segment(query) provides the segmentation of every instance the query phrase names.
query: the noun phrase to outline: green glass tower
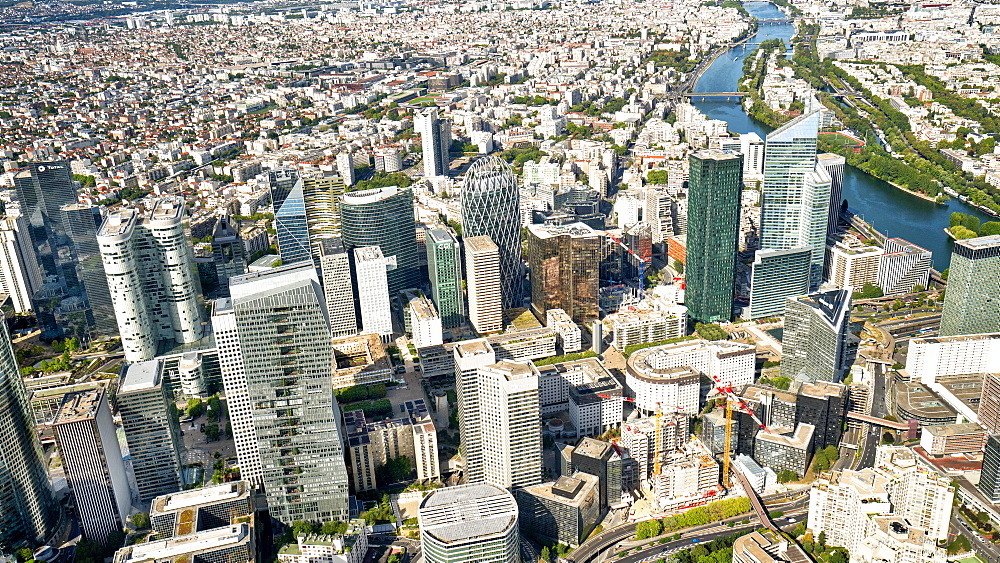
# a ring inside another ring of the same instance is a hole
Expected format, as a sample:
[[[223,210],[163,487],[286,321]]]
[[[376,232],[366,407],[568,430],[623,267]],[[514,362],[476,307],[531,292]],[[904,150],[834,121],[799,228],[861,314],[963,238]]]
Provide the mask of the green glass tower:
[[[461,288],[462,279],[461,275],[462,267],[459,243],[453,234],[443,229],[429,229],[426,233],[425,244],[427,253],[428,269],[432,291],[432,297],[442,321],[443,328],[453,328],[461,325],[465,319],[465,311]]]
[[[1000,234],[956,241],[953,250],[949,273],[948,284],[942,315],[939,334],[945,336],[1000,332]]]
[[[686,292],[685,299],[691,318],[700,322],[711,322],[731,319],[735,278],[735,261],[738,245],[742,184],[742,155],[716,150],[705,150],[690,155],[686,279]]]
[[[351,251],[356,248],[377,245],[388,262],[388,282],[391,297],[404,289],[416,287],[421,283],[417,261],[416,224],[414,212],[413,193],[411,189],[392,186],[346,193],[340,196],[342,238],[346,248]]]

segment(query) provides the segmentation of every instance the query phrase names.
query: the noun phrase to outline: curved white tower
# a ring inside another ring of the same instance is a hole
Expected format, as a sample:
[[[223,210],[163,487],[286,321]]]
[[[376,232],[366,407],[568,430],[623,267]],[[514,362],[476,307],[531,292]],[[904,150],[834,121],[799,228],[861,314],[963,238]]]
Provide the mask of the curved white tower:
[[[141,289],[141,282],[136,259],[136,251],[132,242],[133,235],[139,214],[135,209],[126,209],[108,216],[98,233],[98,241],[121,338],[126,361],[134,362],[152,359],[156,353],[156,336],[151,323],[149,311]]]

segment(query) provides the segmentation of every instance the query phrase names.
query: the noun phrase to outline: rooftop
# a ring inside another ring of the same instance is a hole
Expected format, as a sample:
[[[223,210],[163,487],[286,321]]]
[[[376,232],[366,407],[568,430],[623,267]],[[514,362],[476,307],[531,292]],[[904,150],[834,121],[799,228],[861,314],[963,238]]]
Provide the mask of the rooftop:
[[[157,563],[163,561],[169,561],[176,557],[184,555],[198,555],[224,549],[250,541],[251,530],[249,524],[241,523],[163,540],[153,541],[124,548],[117,552],[114,559],[115,563]]]
[[[487,484],[467,484],[434,490],[425,496],[419,507],[418,517],[422,533],[433,537],[444,543],[474,542],[482,538],[504,534],[517,523],[517,506],[512,495],[505,489]]]
[[[249,496],[250,492],[248,485],[245,481],[236,481],[228,483],[208,486],[183,492],[174,493],[157,497],[151,502],[151,514],[175,512],[188,508],[209,504],[214,504]]]
[[[159,386],[161,382],[162,370],[162,360],[156,359],[133,363],[127,366],[119,389],[120,392],[127,392],[153,389]]]
[[[96,417],[96,413],[102,402],[104,395],[104,387],[80,391],[71,393],[66,395],[60,409],[53,420],[53,424],[62,424],[87,419],[92,419]]]
[[[477,236],[463,239],[466,251],[475,253],[494,252],[498,252],[498,247],[489,236]]]

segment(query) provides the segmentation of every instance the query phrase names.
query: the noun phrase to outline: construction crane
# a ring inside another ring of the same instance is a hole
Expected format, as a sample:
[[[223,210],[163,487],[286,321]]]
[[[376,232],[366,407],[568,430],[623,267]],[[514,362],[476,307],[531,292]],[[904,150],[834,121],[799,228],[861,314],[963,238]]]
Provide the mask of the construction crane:
[[[661,429],[663,413],[661,407],[663,403],[657,402],[654,414],[654,451],[653,456],[654,464],[653,475],[659,475],[661,471],[661,460],[662,446]],[[634,403],[637,401],[633,398],[624,396],[620,396],[598,393],[597,397]],[[684,411],[683,407],[677,406],[676,411]]]
[[[731,444],[733,416],[733,410],[734,406],[738,407],[741,411],[749,415],[758,424],[761,429],[770,434],[770,429],[764,424],[750,407],[740,398],[735,393],[730,383],[723,384],[717,375],[712,376],[715,383],[715,389],[726,397],[725,416],[725,437],[723,457],[723,483],[726,488],[730,488]]]

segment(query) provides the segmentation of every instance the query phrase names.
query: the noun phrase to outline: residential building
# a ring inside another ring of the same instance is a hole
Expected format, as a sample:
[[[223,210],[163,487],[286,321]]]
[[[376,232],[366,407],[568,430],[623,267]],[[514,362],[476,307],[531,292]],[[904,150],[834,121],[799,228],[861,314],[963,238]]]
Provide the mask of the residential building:
[[[480,335],[499,331],[503,328],[501,283],[499,250],[490,237],[486,236],[464,238],[466,266],[466,274],[469,309],[469,321]]]
[[[600,500],[600,483],[598,477],[587,473],[578,472],[570,476],[561,476],[553,482],[542,483],[513,490],[518,507],[519,522],[522,529],[572,547],[579,545],[596,525],[603,513]]]
[[[539,372],[531,362],[517,362],[509,360],[500,360],[494,364],[479,368],[477,374],[478,383],[479,433],[482,446],[483,482],[506,488],[518,488],[537,484],[541,479],[541,439],[539,399]]]
[[[410,299],[405,308],[413,345],[418,348],[431,346],[443,344],[443,335],[442,320],[435,308],[433,302],[425,296],[419,295]]]
[[[752,177],[759,178],[763,176],[764,169],[765,147],[765,141],[755,132],[745,133],[739,136],[740,146],[740,152],[743,156],[743,175],[746,177]]]
[[[947,291],[943,308],[939,333],[942,336],[951,336],[1000,332],[1000,234],[956,241],[953,248]]]
[[[495,350],[498,359],[507,359],[516,361],[535,360],[555,356],[557,352],[556,347],[557,337],[555,331],[547,327],[520,329],[516,329],[501,333],[489,335],[487,339]]]
[[[550,309],[545,312],[546,326],[553,329],[556,333],[558,346],[563,354],[577,352],[583,349],[582,338],[582,332],[579,326],[570,317],[563,309]]]
[[[1000,433],[1000,373],[985,373],[982,385],[982,391],[977,412],[977,421],[980,426],[986,430],[986,434],[993,434]]]
[[[342,240],[338,238],[328,238],[318,242],[320,270],[325,301],[331,329],[331,333],[334,338],[353,336],[359,332],[354,299],[354,279],[351,274],[351,260]]]
[[[416,226],[414,216],[413,193],[411,189],[392,186],[346,193],[340,196],[341,224],[341,235],[345,246],[349,251],[361,247],[378,246],[389,267],[387,274],[390,296],[404,289],[419,286],[419,271],[417,260]]]
[[[443,328],[447,329],[459,327],[465,322],[465,304],[462,293],[462,271],[461,250],[457,239],[450,231],[443,229],[427,229],[425,237],[425,243],[432,297],[440,315]]]
[[[988,433],[994,432],[976,423],[962,423],[958,424],[933,425],[922,428],[921,433],[920,445],[930,456],[947,456],[964,453],[977,454],[983,451]],[[983,418],[980,414],[980,424]]]
[[[889,499],[893,506],[893,514],[904,518],[910,523],[925,530],[927,535],[934,540],[941,541],[948,539],[951,513],[956,490],[950,478],[944,477],[925,465],[913,451],[908,448],[899,446],[883,446],[876,449],[875,468],[889,478],[888,485]]]
[[[182,488],[182,445],[176,409],[164,379],[162,359],[132,363],[122,368],[116,401],[121,419],[138,498],[146,503],[157,496],[178,491]]]
[[[451,140],[451,127],[450,120],[440,117],[438,108],[433,107],[415,115],[414,120],[414,125],[421,138],[424,172],[424,177],[449,176],[449,152]]]
[[[388,341],[392,334],[392,317],[388,276],[388,271],[391,266],[390,260],[386,259],[378,245],[354,248],[355,279],[357,283],[358,307],[361,313],[361,332],[379,335],[384,341]]]
[[[7,294],[10,298],[15,313],[29,313],[32,309],[32,298],[42,285],[41,269],[32,246],[27,223],[22,215],[8,215],[0,219],[0,292]]]
[[[858,292],[867,284],[876,284],[878,280],[879,265],[883,254],[883,249],[876,246],[865,245],[854,237],[845,237],[829,247],[829,263],[827,281],[838,288],[850,288]]]
[[[528,263],[531,270],[531,308],[537,317],[544,318],[546,310],[560,308],[566,311],[575,322],[583,324],[591,322],[599,317],[600,266],[610,251],[605,236],[583,223],[574,223],[569,225],[528,225],[527,230],[527,245]]]
[[[519,219],[520,205],[518,183],[513,171],[506,162],[493,155],[476,159],[466,173],[461,195],[461,210],[463,235],[467,241],[472,237],[488,236],[498,248],[499,274],[503,309],[522,307],[522,287],[524,277],[521,254],[521,223]]]
[[[906,371],[912,380],[927,384],[934,383],[938,377],[963,374],[1000,373],[1000,332],[990,334],[974,334],[963,336],[920,338],[911,339],[906,360]]]
[[[686,336],[688,311],[686,306],[670,303],[657,299],[642,302],[625,310],[621,310],[606,317],[604,322],[611,325],[612,341],[613,346],[623,353],[628,346],[658,342],[669,339]]]
[[[278,563],[363,563],[368,550],[368,541],[367,526],[364,520],[356,519],[347,523],[347,530],[343,533],[331,535],[309,535],[297,536],[294,543],[287,544],[280,549],[277,555]]]
[[[212,253],[215,270],[218,280],[218,295],[224,297],[229,295],[229,280],[233,277],[247,273],[248,262],[243,241],[240,235],[239,223],[233,221],[229,215],[222,215],[217,219],[212,238]]]
[[[425,559],[430,563],[461,563],[471,561],[486,563],[516,563],[520,562],[518,508],[513,496],[504,488],[484,483],[475,483],[433,490],[423,498],[418,509],[421,546]]]
[[[375,171],[389,173],[398,172],[403,169],[403,154],[400,146],[392,145],[394,146],[376,147],[373,152]]]
[[[824,168],[831,178],[831,182],[827,231],[827,235],[836,233],[842,204],[843,179],[846,162],[846,157],[832,153],[821,153],[817,155],[817,162],[820,167]]]
[[[388,418],[381,420],[367,420],[362,410],[344,413],[344,420],[347,431],[348,457],[352,464],[355,491],[373,490],[390,483],[379,483],[376,477],[376,470],[391,460],[401,457],[409,459],[416,471],[417,479],[422,481],[437,479],[441,476],[439,458],[437,450],[437,436],[435,427],[422,400],[400,418]]]
[[[893,295],[911,292],[917,286],[928,288],[929,275],[932,263],[932,253],[920,247],[899,238],[890,238],[884,242],[884,252],[879,261],[878,279],[876,283],[882,290],[884,295]]]
[[[345,185],[346,186],[353,186],[357,181],[355,168],[354,167],[353,156],[348,152],[340,152],[336,157],[337,170]]]
[[[783,316],[787,297],[806,295],[809,291],[809,276],[812,250],[807,247],[798,247],[785,250],[764,249],[756,251],[751,274],[749,313],[744,313],[744,317],[754,319],[778,316]]]
[[[231,298],[217,301],[213,321],[239,463],[244,478],[263,484],[272,516],[287,524],[297,520],[324,521],[348,518],[348,481],[339,426],[339,410],[333,397],[331,336],[317,274],[311,263],[299,263],[234,278],[231,284]]]
[[[460,434],[463,447],[463,458],[465,462],[465,479],[469,484],[485,481],[485,466],[482,435],[483,428],[478,374],[480,369],[495,363],[497,359],[494,349],[486,339],[461,341],[454,346],[454,357],[459,418]]]
[[[238,480],[159,496],[152,500],[149,510],[151,526],[157,539],[165,539],[232,525],[252,517],[256,509],[254,489],[248,481]]]
[[[693,153],[690,157],[688,200],[687,261],[685,268],[685,304],[692,319],[707,323],[731,319],[735,281],[735,264],[740,223],[743,159],[741,155],[715,150],[705,150]]]
[[[868,534],[861,543],[851,554],[851,561],[855,563],[946,563],[948,557],[944,548],[938,546],[934,539],[923,528],[913,525],[905,519],[897,516],[872,516]]]
[[[73,494],[83,536],[89,540],[105,545],[110,533],[123,530],[124,518],[130,513],[131,497],[127,474],[104,386],[94,389],[68,394],[52,422],[54,432],[67,482]]]
[[[848,356],[851,293],[851,289],[838,289],[796,298],[788,297],[785,312],[785,323],[782,341],[781,375],[786,378],[812,381],[817,380],[839,382],[846,368],[853,361]]]
[[[185,206],[180,198],[165,197],[157,200],[146,214],[135,208],[123,209],[108,216],[97,235],[107,281],[113,303],[126,360],[132,362],[149,360],[156,356],[160,341],[166,341],[172,344],[192,344],[204,336],[203,307],[191,249],[187,242],[184,222]]]

